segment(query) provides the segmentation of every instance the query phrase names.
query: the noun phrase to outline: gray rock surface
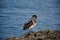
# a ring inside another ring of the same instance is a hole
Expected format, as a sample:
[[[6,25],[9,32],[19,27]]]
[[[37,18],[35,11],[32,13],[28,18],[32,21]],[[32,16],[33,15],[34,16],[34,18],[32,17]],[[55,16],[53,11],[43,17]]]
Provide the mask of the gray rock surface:
[[[5,39],[8,40],[60,40],[60,31],[58,30],[41,30],[37,32],[32,32],[25,34],[21,37],[17,38],[18,37],[12,37]]]

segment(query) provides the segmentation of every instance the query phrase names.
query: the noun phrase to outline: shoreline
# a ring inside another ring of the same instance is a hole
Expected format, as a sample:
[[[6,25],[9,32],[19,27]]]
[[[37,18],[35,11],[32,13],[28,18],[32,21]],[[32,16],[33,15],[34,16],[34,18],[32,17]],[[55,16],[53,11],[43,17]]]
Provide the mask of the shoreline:
[[[18,37],[10,37],[5,40],[60,40],[60,31],[58,30],[41,30],[37,32],[30,32],[26,34],[22,35],[24,36]]]

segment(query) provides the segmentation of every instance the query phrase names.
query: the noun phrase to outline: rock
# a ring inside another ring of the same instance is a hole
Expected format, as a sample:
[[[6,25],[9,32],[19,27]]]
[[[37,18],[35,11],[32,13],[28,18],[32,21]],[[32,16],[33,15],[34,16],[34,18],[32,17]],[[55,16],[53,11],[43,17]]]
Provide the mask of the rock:
[[[25,33],[22,37],[16,38],[18,37],[12,37],[5,39],[8,40],[60,40],[60,31],[58,30],[41,30],[37,32],[30,32],[26,34]]]
[[[19,38],[15,37],[11,37],[9,38],[5,39],[7,40],[19,40]]]
[[[37,32],[38,34],[38,32],[43,34],[44,35],[48,34],[49,30],[42,30]]]
[[[36,36],[42,36],[44,34],[40,33],[36,33],[35,37]]]
[[[37,36],[36,39],[46,39],[48,37],[44,35],[45,36]]]

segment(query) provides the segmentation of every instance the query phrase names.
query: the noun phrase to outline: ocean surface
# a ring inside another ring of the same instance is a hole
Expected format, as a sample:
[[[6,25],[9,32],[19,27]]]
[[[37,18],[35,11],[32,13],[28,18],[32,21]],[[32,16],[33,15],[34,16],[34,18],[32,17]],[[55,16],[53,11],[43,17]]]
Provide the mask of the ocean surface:
[[[32,16],[33,15],[37,15],[38,19],[37,18],[37,23],[36,27],[35,27],[32,29],[30,30],[34,31],[45,30],[60,30],[60,0],[0,0],[0,40],[2,40],[2,38],[10,37],[13,36],[17,36],[18,37],[28,32],[28,30],[23,30],[23,27],[24,23],[28,21]]]

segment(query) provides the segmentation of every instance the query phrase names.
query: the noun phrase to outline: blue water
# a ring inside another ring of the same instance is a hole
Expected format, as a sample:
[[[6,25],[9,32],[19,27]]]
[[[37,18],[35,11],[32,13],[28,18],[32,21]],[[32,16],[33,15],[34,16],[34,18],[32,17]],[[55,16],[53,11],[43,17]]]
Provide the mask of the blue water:
[[[37,23],[36,27],[32,29],[33,31],[46,30],[60,30],[60,0],[0,0],[0,38],[10,37],[13,36],[17,36],[18,37],[28,32],[26,31],[28,30],[22,30],[23,28],[24,23],[28,21],[32,16],[33,15],[37,15],[38,19],[37,18]]]

